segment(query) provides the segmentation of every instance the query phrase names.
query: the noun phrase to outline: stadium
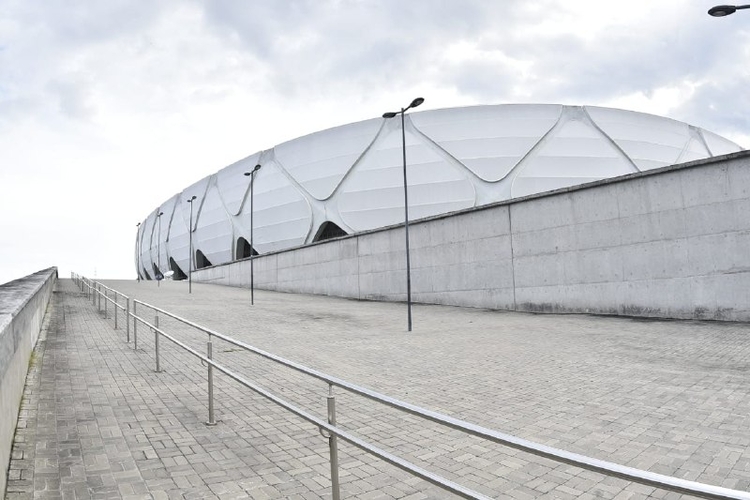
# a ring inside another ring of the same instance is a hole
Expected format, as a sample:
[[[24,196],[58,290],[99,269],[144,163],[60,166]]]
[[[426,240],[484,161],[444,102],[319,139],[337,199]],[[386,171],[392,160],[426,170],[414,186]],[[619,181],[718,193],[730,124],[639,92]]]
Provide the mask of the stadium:
[[[402,138],[401,119],[377,118],[316,132],[254,154],[188,186],[154,209],[139,225],[136,243],[136,267],[140,278],[150,280],[172,271],[174,279],[185,279],[190,266],[189,227],[192,231],[194,270],[241,260],[253,255],[289,249],[324,240],[403,223],[404,211]],[[740,146],[711,132],[676,120],[649,114],[601,107],[545,104],[512,104],[475,106],[415,112],[405,115],[405,135],[408,172],[410,221],[591,182],[740,151]],[[254,176],[248,175],[257,165],[261,166]]]

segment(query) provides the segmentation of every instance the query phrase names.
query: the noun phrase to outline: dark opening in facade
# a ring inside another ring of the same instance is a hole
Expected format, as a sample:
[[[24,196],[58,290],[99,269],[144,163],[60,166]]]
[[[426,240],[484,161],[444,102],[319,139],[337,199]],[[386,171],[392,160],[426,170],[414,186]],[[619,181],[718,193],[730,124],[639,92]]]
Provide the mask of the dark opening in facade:
[[[316,235],[313,240],[313,242],[321,241],[338,237],[345,236],[348,234],[336,224],[330,221],[325,221],[320,227]]]
[[[195,260],[196,268],[203,268],[207,267],[212,266],[212,264],[206,257],[201,250],[196,250],[196,258]]]
[[[152,264],[153,268],[154,276],[156,280],[162,280],[164,277],[160,270],[159,269],[156,264]]]
[[[236,248],[236,260],[247,258],[254,255],[258,255],[258,252],[253,249],[249,243],[244,237],[240,237],[237,241]]]
[[[187,279],[187,276],[177,264],[174,259],[170,256],[169,261],[170,270],[174,273],[172,277],[173,280],[183,280]]]

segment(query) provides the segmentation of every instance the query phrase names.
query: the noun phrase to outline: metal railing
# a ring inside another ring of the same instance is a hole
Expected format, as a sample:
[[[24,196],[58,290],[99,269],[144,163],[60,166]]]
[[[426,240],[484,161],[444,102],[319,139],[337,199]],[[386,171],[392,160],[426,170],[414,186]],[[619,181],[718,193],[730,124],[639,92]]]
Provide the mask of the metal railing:
[[[208,402],[208,425],[215,425],[213,379],[215,369],[281,407],[316,426],[329,441],[332,490],[332,497],[336,500],[340,498],[338,462],[337,437],[356,447],[438,487],[464,498],[477,499],[491,498],[422,468],[365,441],[336,425],[335,387],[339,388],[387,406],[461,432],[557,462],[572,465],[583,469],[669,491],[711,499],[735,499],[750,500],[750,493],[668,476],[621,465],[544,445],[487,428],[416,406],[345,381],[267,352],[197,324],[160,308],[129,297],[99,283],[72,273],[72,278],[95,304],[97,296],[113,303],[116,308],[125,308],[129,342],[130,318],[133,322],[133,338],[137,340],[137,324],[141,323],[155,333],[155,371],[160,372],[159,336],[162,336],[200,360],[207,366]],[[327,420],[323,420],[281,398],[213,360],[213,338],[219,339],[256,355],[312,377],[328,384],[327,409]],[[205,355],[163,331],[159,326],[160,314],[208,335]],[[155,311],[153,324],[137,314],[137,305]],[[124,298],[127,306],[118,305],[117,296]]]

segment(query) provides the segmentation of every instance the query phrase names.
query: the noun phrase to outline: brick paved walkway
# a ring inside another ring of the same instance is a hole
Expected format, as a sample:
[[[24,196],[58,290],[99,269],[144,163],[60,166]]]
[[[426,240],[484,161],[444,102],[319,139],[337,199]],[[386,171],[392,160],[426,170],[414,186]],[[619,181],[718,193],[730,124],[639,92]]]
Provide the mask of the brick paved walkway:
[[[187,295],[187,284],[114,281],[109,286],[253,345],[349,381],[434,410],[541,443],[643,469],[742,490],[750,489],[750,384],[747,379],[750,356],[750,325],[700,322],[650,321],[602,317],[519,314],[433,306],[414,307],[415,332],[405,333],[405,306],[256,291],[256,306],[249,306],[249,291],[194,283],[193,294]],[[216,384],[217,427],[204,426],[207,415],[205,369],[199,361],[162,340],[162,373],[153,372],[153,335],[140,327],[137,352],[126,342],[123,318],[117,331],[69,280],[61,280],[48,313],[46,329],[32,359],[9,473],[8,498],[330,498],[327,442],[313,427],[218,374]],[[449,431],[341,392],[337,396],[339,424],[386,449],[492,497],[527,498],[680,498],[676,495],[554,463]],[[343,498],[449,498],[448,494],[341,443],[341,477]],[[221,343],[214,343],[216,360],[324,419],[326,385]],[[204,353],[206,337],[162,317],[162,328]]]

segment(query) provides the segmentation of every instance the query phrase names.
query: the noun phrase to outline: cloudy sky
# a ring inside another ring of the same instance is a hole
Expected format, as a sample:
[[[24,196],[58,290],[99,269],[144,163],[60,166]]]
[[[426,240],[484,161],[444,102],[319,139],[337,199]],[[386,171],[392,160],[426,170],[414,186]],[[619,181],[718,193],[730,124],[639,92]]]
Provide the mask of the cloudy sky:
[[[424,96],[423,110],[474,104],[519,103],[553,103],[610,106],[664,115],[716,132],[750,148],[750,9],[719,20],[705,14],[715,1],[685,0],[632,0],[626,3],[597,0],[376,0],[45,0],[0,0],[0,283],[55,265],[65,277],[72,271],[102,278],[135,278],[134,251],[136,227],[156,206],[188,185],[252,153],[314,131],[374,117]]]

